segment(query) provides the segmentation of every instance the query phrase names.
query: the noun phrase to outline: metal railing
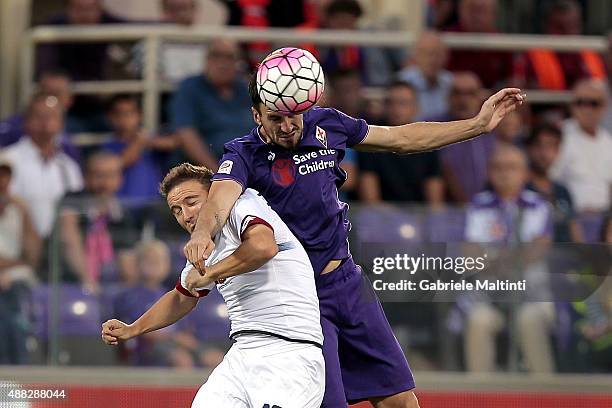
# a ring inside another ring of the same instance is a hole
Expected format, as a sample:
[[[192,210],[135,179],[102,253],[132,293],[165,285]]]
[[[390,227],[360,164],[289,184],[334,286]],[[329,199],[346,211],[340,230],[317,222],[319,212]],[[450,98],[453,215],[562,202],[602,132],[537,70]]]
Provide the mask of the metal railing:
[[[25,102],[33,89],[35,50],[37,44],[63,42],[142,41],[144,45],[144,66],[142,80],[76,82],[74,88],[77,94],[103,94],[119,92],[143,93],[143,123],[149,131],[156,131],[159,125],[160,92],[173,89],[161,80],[158,68],[160,46],[164,41],[181,42],[205,41],[218,37],[230,38],[240,42],[267,41],[280,45],[296,45],[307,42],[325,45],[357,44],[363,46],[380,46],[398,48],[409,48],[415,40],[415,33],[392,31],[363,31],[305,30],[270,28],[264,30],[232,27],[203,26],[189,29],[165,25],[107,25],[99,27],[81,26],[64,27],[44,26],[34,28],[25,34],[21,62],[21,104]],[[587,36],[563,36],[529,35],[443,33],[443,40],[452,49],[467,49],[517,51],[538,48],[545,48],[559,51],[606,50],[606,42],[603,37]],[[563,103],[570,99],[569,92],[532,90],[527,92],[531,103]],[[371,90],[370,94],[376,96],[376,90]]]

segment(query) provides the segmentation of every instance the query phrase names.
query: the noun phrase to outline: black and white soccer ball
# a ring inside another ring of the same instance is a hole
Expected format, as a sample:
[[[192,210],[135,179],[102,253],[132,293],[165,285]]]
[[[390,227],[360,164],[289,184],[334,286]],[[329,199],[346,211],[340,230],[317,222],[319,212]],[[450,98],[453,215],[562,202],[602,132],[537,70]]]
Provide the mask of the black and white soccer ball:
[[[259,66],[256,77],[258,93],[265,106],[271,110],[285,114],[301,114],[314,106],[321,97],[324,91],[324,76],[322,68],[316,58],[310,52],[298,48],[286,47],[277,50],[268,55]]]

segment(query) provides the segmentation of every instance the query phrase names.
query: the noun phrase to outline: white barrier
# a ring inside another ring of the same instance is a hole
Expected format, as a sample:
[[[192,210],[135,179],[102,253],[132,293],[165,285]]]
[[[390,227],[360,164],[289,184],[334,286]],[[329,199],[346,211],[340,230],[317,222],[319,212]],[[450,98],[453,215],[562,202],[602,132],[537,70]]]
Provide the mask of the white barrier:
[[[34,88],[33,78],[36,44],[66,42],[144,41],[144,67],[142,80],[77,82],[75,86],[75,93],[102,94],[121,92],[143,93],[143,123],[148,130],[155,132],[159,124],[160,92],[173,89],[170,85],[161,82],[158,70],[159,47],[163,41],[184,42],[206,41],[221,36],[243,42],[263,40],[280,45],[296,45],[307,42],[325,45],[357,44],[363,46],[380,46],[400,48],[408,48],[416,38],[411,32],[369,31],[303,30],[270,28],[265,30],[236,27],[203,26],[191,29],[165,25],[107,25],[103,26],[74,26],[70,27],[44,26],[31,29],[24,38],[21,62],[21,104],[26,101]],[[607,43],[603,37],[487,34],[445,33],[442,37],[449,47],[455,49],[468,49],[516,51],[537,48],[544,48],[562,51],[580,51],[586,49],[604,51]],[[570,99],[569,92],[535,91],[527,91],[530,103],[563,103]],[[376,90],[369,90],[370,95],[376,95]]]

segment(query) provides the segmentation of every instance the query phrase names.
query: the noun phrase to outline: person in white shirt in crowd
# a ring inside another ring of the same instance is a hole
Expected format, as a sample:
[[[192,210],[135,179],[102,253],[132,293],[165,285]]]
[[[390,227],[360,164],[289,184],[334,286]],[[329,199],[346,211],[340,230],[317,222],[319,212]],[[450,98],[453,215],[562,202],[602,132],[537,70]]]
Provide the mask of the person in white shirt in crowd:
[[[183,42],[171,42],[165,41],[161,46],[162,77],[167,80],[175,83],[189,76],[203,72],[206,55],[207,46],[201,42],[195,42],[191,43]],[[162,23],[167,24],[174,24],[182,27],[189,28],[196,24],[196,16],[199,2],[195,0],[160,0],[160,8],[162,12]]]
[[[33,224],[30,214],[24,202],[10,193],[9,188],[13,170],[13,162],[0,155],[0,290],[7,289],[16,281],[23,282],[30,286],[36,284],[36,278],[33,271],[37,266],[41,250],[41,242]]]
[[[79,165],[62,150],[60,138],[63,127],[63,121],[64,115],[63,108],[56,96],[42,93],[38,93],[33,96],[27,108],[24,127],[26,135],[17,142],[3,150],[3,155],[13,163],[13,178],[11,184],[11,192],[25,202],[33,218],[34,225],[38,234],[43,238],[48,238],[52,231],[56,215],[56,205],[66,193],[82,190],[83,180]]]
[[[41,250],[41,243],[32,223],[31,218],[24,203],[9,192],[9,187],[12,175],[13,164],[4,157],[0,157],[0,334],[0,364],[22,364],[27,362],[26,341],[26,328],[23,322],[28,320],[27,312],[23,306],[23,299],[27,297],[30,287],[34,285],[36,281],[34,270],[37,266]]]
[[[421,34],[413,45],[408,63],[409,65],[398,73],[398,79],[414,86],[417,91],[420,109],[419,119],[431,120],[447,113],[448,109],[448,97],[452,87],[453,77],[452,73],[444,69],[448,59],[448,50],[438,33],[434,31],[428,31]]]
[[[578,82],[573,89],[573,100],[571,106],[572,117],[562,125],[563,139],[558,159],[551,170],[551,175],[554,180],[565,183],[571,194],[578,212],[598,212],[610,210],[612,187],[612,134],[601,126],[602,119],[608,102],[608,96],[605,83],[592,79],[586,79]]]
[[[109,345],[168,326],[182,318],[194,308],[199,298],[206,295],[215,285],[226,301],[231,327],[230,336],[235,342],[220,365],[214,370],[195,397],[192,407],[285,407],[318,408],[322,402],[325,385],[325,367],[322,352],[323,339],[313,270],[305,250],[286,225],[256,190],[246,189],[232,208],[228,221],[215,238],[215,249],[200,272],[188,261],[175,287],[132,324],[127,324],[115,319],[105,322],[102,327],[102,338]],[[191,234],[195,228],[201,206],[206,203],[213,173],[209,169],[185,163],[170,170],[161,185],[160,190],[178,223]]]

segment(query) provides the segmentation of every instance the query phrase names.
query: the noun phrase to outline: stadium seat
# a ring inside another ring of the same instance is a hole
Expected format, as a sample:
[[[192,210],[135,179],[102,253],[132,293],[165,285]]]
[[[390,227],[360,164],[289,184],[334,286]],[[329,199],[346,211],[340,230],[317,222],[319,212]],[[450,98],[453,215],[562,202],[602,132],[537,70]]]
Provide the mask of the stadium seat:
[[[101,316],[101,310],[99,301],[97,297],[91,294],[86,293],[79,285],[73,284],[62,284],[59,286],[58,303],[59,310],[58,321],[58,330],[63,335],[94,335],[98,337],[100,332]],[[48,338],[49,332],[48,327],[50,315],[50,311],[52,307],[52,291],[50,287],[46,285],[41,285],[33,290],[34,305],[34,330],[37,335],[44,339]]]
[[[589,214],[583,214],[579,216],[579,222],[582,228],[584,236],[585,242],[590,243],[601,242],[601,230],[603,227],[604,218],[603,214],[597,213],[591,213]]]
[[[364,206],[357,209],[354,216],[354,226],[357,240],[362,243],[366,242],[373,243],[421,242],[423,239],[423,219],[421,215],[407,208],[386,205],[384,206]]]
[[[446,208],[439,211],[431,211],[427,216],[425,223],[425,228],[428,242],[463,242],[465,234],[465,210],[461,208]]]
[[[101,341],[100,336],[102,313],[100,302],[97,297],[85,292],[78,284],[61,284],[58,288],[58,319],[57,323],[58,349],[57,359],[61,365],[112,365],[117,363],[116,349],[107,346]],[[49,330],[53,297],[51,288],[47,285],[41,285],[33,289],[33,297],[34,333],[43,349],[48,349],[52,334]]]
[[[227,314],[227,309],[221,295],[217,290],[213,290],[205,297],[199,301],[195,309],[191,312],[182,320],[178,322],[178,329],[184,329],[191,330],[195,336],[199,341],[212,342],[227,342],[229,333],[230,326]]]

